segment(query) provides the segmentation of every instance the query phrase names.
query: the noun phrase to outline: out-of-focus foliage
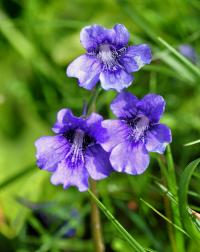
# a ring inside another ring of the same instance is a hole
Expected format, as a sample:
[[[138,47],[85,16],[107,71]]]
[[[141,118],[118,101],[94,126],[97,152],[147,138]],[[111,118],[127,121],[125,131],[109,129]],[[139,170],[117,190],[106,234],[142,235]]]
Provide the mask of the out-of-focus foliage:
[[[49,181],[50,174],[44,171],[40,171],[35,165],[35,153],[34,142],[39,136],[52,134],[50,129],[55,120],[57,111],[64,107],[70,107],[77,115],[81,115],[83,100],[90,98],[90,92],[78,87],[77,81],[66,77],[65,73],[66,65],[84,51],[79,41],[79,33],[83,26],[95,23],[110,27],[117,23],[123,23],[131,33],[131,44],[146,43],[151,46],[153,54],[153,60],[151,65],[145,67],[135,74],[135,82],[128,90],[140,97],[149,92],[160,93],[167,101],[166,113],[162,121],[172,128],[173,138],[172,149],[178,181],[187,163],[200,156],[200,144],[184,147],[185,143],[191,142],[200,138],[200,80],[199,75],[195,73],[175,55],[167,50],[157,38],[161,37],[176,49],[182,44],[190,44],[200,56],[200,37],[199,22],[200,4],[198,0],[159,0],[145,1],[135,0],[62,0],[58,1],[50,0],[0,0],[0,164],[0,251],[29,251],[75,251],[86,252],[93,251],[90,229],[88,224],[90,210],[89,197],[87,193],[80,193],[74,188],[65,191],[60,187],[53,187]],[[152,155],[151,164],[146,173],[137,177],[121,174],[114,174],[105,180],[98,182],[101,200],[130,233],[145,247],[150,247],[159,251],[175,251],[170,236],[170,228],[166,222],[148,207],[140,201],[140,196],[160,212],[173,220],[169,210],[169,198],[165,196],[155,182],[166,183],[166,179],[160,171],[156,155]],[[123,239],[118,235],[110,222],[102,215],[104,239],[108,251],[122,252],[131,250]],[[113,117],[108,106],[116,94],[112,91],[102,93],[97,102],[97,111],[106,118]],[[192,210],[199,211],[199,175],[198,170],[190,183],[189,200]],[[197,244],[183,234],[186,251],[190,252],[197,251]],[[195,66],[199,67],[199,55]]]

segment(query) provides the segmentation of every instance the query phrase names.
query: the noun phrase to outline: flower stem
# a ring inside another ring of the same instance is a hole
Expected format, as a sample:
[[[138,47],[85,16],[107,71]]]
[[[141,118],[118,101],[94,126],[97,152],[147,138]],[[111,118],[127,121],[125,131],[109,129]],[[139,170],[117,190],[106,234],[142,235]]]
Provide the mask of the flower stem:
[[[102,234],[101,227],[100,215],[98,207],[96,203],[92,197],[91,199],[91,227],[94,244],[95,250],[93,251],[98,252],[104,252],[105,250]],[[95,181],[91,179],[90,182],[90,188],[93,194],[98,198],[98,195],[96,185],[96,181]]]
[[[105,250],[102,233],[101,226],[100,213],[97,204],[93,198],[91,198],[91,228],[94,244],[94,251],[97,252],[104,252]],[[94,112],[96,111],[96,101],[101,91],[101,87],[94,89],[92,97],[88,104],[88,112],[90,113],[91,111]],[[90,188],[92,193],[98,198],[98,194],[96,185],[96,181],[95,181],[92,179],[90,179]]]
[[[173,194],[175,199],[177,202],[179,201],[178,196],[177,184],[176,177],[175,168],[173,159],[170,146],[169,144],[167,147],[166,159],[167,163],[167,171],[168,175],[167,180],[169,191]],[[176,243],[177,247],[177,251],[181,251],[183,252],[185,251],[184,240],[182,233],[175,229],[174,231],[175,235]],[[174,219],[174,222],[177,226],[182,227],[182,225],[180,219],[180,214],[179,210],[174,202],[172,202],[171,205],[171,207]]]
[[[177,252],[176,240],[175,240],[173,227],[172,226],[169,222],[167,222],[167,226],[168,234],[170,241],[171,247],[172,245],[172,250],[173,252]],[[160,167],[162,176],[164,181],[164,185],[167,186],[167,171],[162,159],[160,155],[157,159],[158,162]],[[169,200],[165,194],[164,197],[164,205],[166,216],[167,218],[171,220],[172,218],[172,214],[170,206],[170,204]]]

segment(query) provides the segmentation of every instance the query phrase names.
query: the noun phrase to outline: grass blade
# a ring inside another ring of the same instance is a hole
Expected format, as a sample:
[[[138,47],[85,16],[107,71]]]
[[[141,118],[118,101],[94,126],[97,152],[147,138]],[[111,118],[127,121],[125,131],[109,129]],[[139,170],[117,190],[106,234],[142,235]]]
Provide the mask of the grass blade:
[[[193,221],[188,213],[188,202],[187,195],[189,187],[189,183],[193,173],[196,168],[200,163],[200,157],[189,164],[185,169],[180,178],[179,189],[179,208],[182,222],[185,228],[191,237],[195,239],[199,242],[200,240],[200,233],[195,226]]]
[[[135,240],[126,230],[115,218],[110,212],[96,197],[89,189],[88,191],[89,193],[93,199],[99,207],[109,220],[110,220],[117,230],[127,242],[134,250],[133,251],[143,252],[148,251],[150,251],[146,249]]]
[[[21,178],[31,172],[35,169],[35,165],[31,165],[33,166],[27,167],[24,169],[15,174],[4,181],[0,183],[0,190],[11,184],[17,180]]]
[[[200,70],[185,57],[181,54],[175,49],[170,45],[163,39],[159,37],[158,40],[172,53],[178,58],[179,58],[179,60],[185,64],[188,68],[189,69],[199,77],[200,77]]]
[[[186,230],[184,230],[180,227],[175,224],[169,219],[161,213],[150,204],[143,199],[141,198],[140,200],[147,206],[151,209],[166,221],[172,225],[178,230],[187,236],[190,236],[184,231]]]
[[[179,202],[177,188],[178,188],[176,179],[176,175],[175,170],[174,163],[171,151],[170,145],[168,145],[167,148],[166,158],[167,164],[167,174],[168,172],[167,182],[169,190],[172,194],[174,197],[175,201]],[[175,225],[181,228],[182,228],[182,224],[180,220],[180,214],[176,204],[172,201],[171,204],[172,211],[173,213],[173,217]],[[184,246],[184,238],[182,234],[175,229],[175,233],[176,243],[178,251],[185,251]]]
[[[184,144],[184,146],[189,146],[200,143],[200,139],[197,140]]]

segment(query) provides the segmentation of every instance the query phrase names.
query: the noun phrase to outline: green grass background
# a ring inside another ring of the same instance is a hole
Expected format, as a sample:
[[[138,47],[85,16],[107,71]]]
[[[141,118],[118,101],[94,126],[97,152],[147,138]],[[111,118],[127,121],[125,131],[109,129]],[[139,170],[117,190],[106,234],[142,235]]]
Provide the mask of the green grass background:
[[[90,92],[79,87],[76,79],[67,78],[65,73],[67,65],[84,51],[79,41],[79,33],[83,26],[97,23],[110,28],[117,23],[123,23],[131,33],[131,44],[146,43],[151,46],[153,54],[153,62],[134,74],[135,80],[129,91],[140,97],[149,92],[160,93],[167,101],[165,116],[161,120],[172,129],[173,139],[171,147],[174,160],[177,183],[173,184],[171,189],[176,191],[185,166],[191,161],[200,156],[200,144],[184,147],[184,144],[200,138],[200,94],[199,55],[196,64],[196,72],[167,49],[157,38],[161,37],[176,49],[182,44],[190,44],[200,55],[200,2],[196,0],[133,0],[57,0],[0,0],[0,7],[0,195],[0,251],[28,252],[33,251],[60,251],[89,252],[93,250],[90,228],[88,224],[90,212],[89,196],[87,192],[80,194],[74,187],[65,191],[61,187],[54,187],[49,183],[50,174],[35,167],[35,154],[34,141],[42,135],[52,135],[51,127],[55,121],[57,111],[64,107],[71,108],[77,116],[81,115],[83,100],[89,98]],[[160,183],[170,189],[170,171],[167,178],[160,169],[157,155],[152,155],[150,166],[145,173],[137,177],[118,173],[98,183],[101,201],[139,243],[156,251],[197,252],[199,247],[198,241],[183,235],[139,199],[142,198],[174,223],[184,222],[174,210],[170,197],[165,195],[156,182]],[[113,227],[111,222],[102,215],[103,231],[107,251],[126,252],[133,251]],[[189,202],[192,209],[198,212],[200,208],[200,199],[199,174],[197,170],[190,181]],[[109,109],[109,104],[115,96],[114,90],[102,93],[97,102],[97,111],[106,118],[113,117]],[[32,209],[39,205],[45,215],[59,219],[57,225],[53,222],[50,228],[45,227]],[[71,238],[63,238],[62,233],[72,227],[76,228],[76,235]],[[76,209],[80,215],[73,218],[71,214],[72,209]],[[165,167],[165,156],[159,159]],[[64,230],[59,226],[64,223]]]

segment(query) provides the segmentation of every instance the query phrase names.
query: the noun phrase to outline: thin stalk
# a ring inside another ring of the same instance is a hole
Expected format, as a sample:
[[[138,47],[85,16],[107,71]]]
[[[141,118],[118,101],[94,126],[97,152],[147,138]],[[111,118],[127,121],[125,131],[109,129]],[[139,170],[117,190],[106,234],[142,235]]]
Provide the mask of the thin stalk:
[[[167,177],[167,182],[169,190],[174,196],[175,199],[178,203],[178,197],[177,184],[175,170],[174,163],[170,147],[168,144],[167,148],[167,152],[166,156],[167,160],[167,168],[168,166],[167,172],[168,176]],[[176,229],[174,229],[175,236],[177,249],[179,251],[185,252],[184,242],[183,234]],[[180,215],[179,210],[175,203],[173,202],[171,202],[171,206],[173,214],[174,222],[176,226],[182,227],[182,225],[180,219]]]
[[[167,221],[167,226],[168,234],[170,242],[172,249],[173,252],[178,252],[177,249],[176,243],[173,231],[173,229],[172,225],[168,222]],[[171,220],[172,218],[172,214],[170,206],[170,203],[168,198],[165,194],[164,197],[164,205],[165,211],[167,218]],[[163,161],[160,156],[157,159],[158,162],[160,167],[162,176],[164,179],[164,185],[166,185],[167,176],[166,171],[165,164],[164,166]]]
[[[102,233],[101,226],[100,213],[96,202],[91,196],[91,228],[94,244],[95,252],[104,252],[105,250]],[[101,89],[100,87],[95,89],[94,89],[92,97],[88,104],[88,112],[95,112],[96,110],[96,101],[100,93]],[[90,188],[92,193],[98,198],[98,195],[96,183],[97,182],[92,179],[90,179]]]
[[[98,199],[93,193],[91,190],[88,190],[89,193],[96,203],[106,216],[112,223],[115,227],[117,231],[121,234],[124,239],[134,250],[135,251],[141,252],[150,251],[149,249],[142,248],[144,247],[138,243],[136,239],[129,234],[126,230],[115,218],[109,211]]]
[[[104,252],[105,250],[102,234],[101,225],[100,215],[98,207],[94,199],[92,197],[91,199],[91,227],[94,244],[95,252]],[[96,185],[96,181],[95,181],[91,179],[90,182],[90,188],[92,193],[98,198],[98,195]]]

